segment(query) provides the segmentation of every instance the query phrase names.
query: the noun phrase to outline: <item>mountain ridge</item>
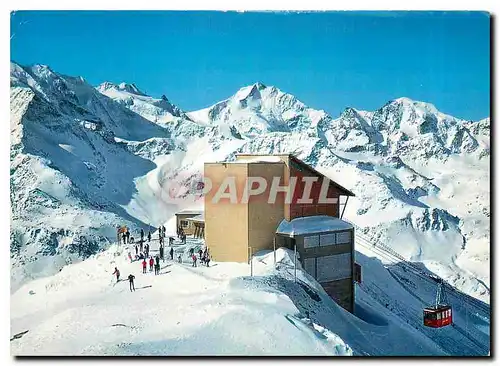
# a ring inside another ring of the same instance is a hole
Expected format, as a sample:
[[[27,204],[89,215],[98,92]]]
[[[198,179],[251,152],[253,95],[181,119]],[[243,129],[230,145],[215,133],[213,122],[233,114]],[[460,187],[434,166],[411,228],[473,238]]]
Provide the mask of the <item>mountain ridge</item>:
[[[203,161],[233,160],[235,153],[292,153],[357,194],[345,210],[347,217],[366,229],[372,240],[382,240],[407,257],[426,264],[465,291],[484,300],[489,299],[489,274],[485,265],[489,262],[489,188],[483,184],[489,180],[489,118],[475,122],[465,121],[441,113],[432,105],[401,98],[389,102],[374,111],[363,111],[348,107],[335,119],[323,110],[312,109],[295,97],[275,87],[257,83],[242,88],[228,98],[202,110],[185,112],[164,98],[157,99],[143,94],[134,84],[107,84],[100,88],[91,86],[81,77],[64,76],[42,66],[30,68],[11,63],[11,201],[14,207],[13,226],[11,233],[11,256],[14,262],[13,281],[20,284],[28,278],[46,275],[47,259],[56,256],[66,263],[84,258],[74,250],[85,242],[85,254],[101,250],[114,240],[114,225],[126,223],[135,229],[149,224],[156,226],[169,220],[177,209],[188,204],[189,186],[203,175]],[[169,194],[169,183],[184,187],[177,202]],[[71,217],[70,221],[58,220],[60,215]],[[57,264],[50,273],[59,269]]]

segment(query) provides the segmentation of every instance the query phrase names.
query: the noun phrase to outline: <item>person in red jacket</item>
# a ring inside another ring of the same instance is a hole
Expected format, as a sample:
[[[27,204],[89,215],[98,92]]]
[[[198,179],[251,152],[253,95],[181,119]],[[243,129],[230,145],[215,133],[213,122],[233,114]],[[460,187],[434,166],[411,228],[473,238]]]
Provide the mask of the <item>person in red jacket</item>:
[[[119,282],[120,273],[117,267],[115,267],[115,272],[114,270],[113,275],[116,275],[116,282]]]
[[[147,263],[145,257],[142,262],[142,265],[143,273],[146,273]]]
[[[153,257],[151,255],[149,262],[150,268],[149,270],[150,272],[153,271],[154,261]]]

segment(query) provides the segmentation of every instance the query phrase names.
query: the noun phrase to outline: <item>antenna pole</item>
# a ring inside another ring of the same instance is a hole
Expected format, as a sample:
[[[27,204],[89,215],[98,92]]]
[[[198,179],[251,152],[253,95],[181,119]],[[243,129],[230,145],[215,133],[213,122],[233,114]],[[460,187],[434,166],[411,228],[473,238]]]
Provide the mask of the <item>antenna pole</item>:
[[[296,244],[295,242],[294,249],[294,278],[295,284],[297,281],[297,251]]]
[[[249,259],[250,261],[250,265],[251,275],[253,278],[253,267],[252,252],[252,247],[249,247],[250,255]]]
[[[273,251],[274,253],[273,252],[274,256],[274,269],[276,269],[276,239],[274,236],[273,241]]]

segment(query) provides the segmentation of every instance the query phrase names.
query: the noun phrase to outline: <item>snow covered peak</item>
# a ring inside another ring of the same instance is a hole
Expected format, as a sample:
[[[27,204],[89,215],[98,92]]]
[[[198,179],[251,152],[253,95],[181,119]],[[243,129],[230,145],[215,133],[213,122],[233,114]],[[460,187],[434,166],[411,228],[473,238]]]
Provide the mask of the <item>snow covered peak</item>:
[[[257,84],[253,84],[253,85],[242,88],[235,94],[233,98],[238,99],[236,100],[242,101],[248,98],[259,98],[261,97],[260,92],[263,88],[259,88]]]
[[[100,93],[112,99],[128,108],[134,112],[151,121],[159,124],[172,122],[177,118],[189,119],[182,110],[170,102],[165,95],[158,99],[147,95],[141,91],[135,84],[121,83],[117,85],[110,82],[104,82],[96,88]]]
[[[100,92],[110,89],[118,89],[118,86],[115,84],[111,82],[106,81],[106,82],[101,83],[96,89]]]
[[[228,125],[236,129],[242,136],[253,137],[262,133],[275,132],[305,131],[316,126],[320,120],[327,117],[326,113],[309,108],[294,96],[283,92],[277,88],[258,82],[240,89],[232,96],[206,109],[189,113],[193,119],[206,124],[219,125]]]
[[[126,91],[132,94],[142,95],[146,95],[145,94],[141,92],[135,84],[130,84],[122,82],[122,83],[119,84],[118,89]]]
[[[433,104],[425,102],[419,101],[415,101],[409,98],[405,97],[401,97],[396,99],[389,103],[395,103],[407,108],[413,108],[418,109],[427,113],[436,114],[440,113],[436,107]]]
[[[122,91],[124,91],[128,93],[137,95],[142,96],[147,96],[146,94],[139,90],[139,88],[133,83],[131,84],[123,82],[119,84],[118,85],[110,82],[105,82],[100,84],[97,88],[99,92],[103,93],[111,89]]]

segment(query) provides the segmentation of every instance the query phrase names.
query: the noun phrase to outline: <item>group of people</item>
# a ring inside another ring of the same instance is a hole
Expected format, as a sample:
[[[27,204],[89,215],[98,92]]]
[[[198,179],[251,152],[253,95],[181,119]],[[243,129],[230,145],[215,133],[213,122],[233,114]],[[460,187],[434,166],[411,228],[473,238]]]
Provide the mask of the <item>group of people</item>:
[[[158,227],[159,243],[159,252],[154,258],[150,253],[151,230],[148,231],[147,239],[147,243],[144,242],[145,231],[141,228],[140,234],[141,240],[134,245],[135,253],[134,259],[132,253],[128,251],[128,257],[131,263],[135,260],[141,261],[142,273],[146,274],[149,263],[149,273],[154,271],[155,275],[160,275],[160,260],[165,261],[165,246],[166,228],[162,225]],[[210,256],[207,246],[203,250],[199,249],[196,256],[194,252],[194,248],[190,248],[189,253],[189,258],[191,258],[193,267],[197,267],[198,260],[208,267],[210,262]],[[120,239],[122,239],[124,244],[134,244],[134,238],[130,236],[129,228],[125,227],[119,233]],[[169,236],[169,252],[170,260],[174,260],[174,250],[172,246],[174,242],[174,238]],[[186,235],[180,226],[177,231],[177,235],[182,243],[186,244]],[[130,292],[135,291],[134,281],[135,276],[131,274],[128,277]],[[120,272],[116,266],[113,274],[116,278],[116,282],[120,282]],[[179,253],[177,259],[179,263],[182,263],[182,253]]]
[[[198,259],[199,259],[201,263],[206,265],[209,268],[210,256],[207,246],[202,251],[201,247],[198,251],[198,258],[194,252],[194,248],[189,249],[189,254],[192,260],[192,265],[193,267],[197,267],[197,263]]]
[[[118,229],[118,234],[119,242],[123,241],[123,244],[134,244],[134,239],[131,235],[128,227],[123,227]],[[160,244],[164,243],[166,235],[166,229],[164,225],[159,225],[158,230]],[[141,228],[140,233],[140,240],[141,246],[144,241],[145,235],[144,229]],[[148,242],[151,242],[152,235],[149,229],[146,237]],[[185,241],[185,235],[183,231],[182,232],[183,236],[179,236],[179,231],[177,236],[182,240],[183,237]],[[173,241],[173,237],[169,237],[170,245],[171,245]]]
[[[133,236],[132,238],[128,227],[126,227],[121,229],[123,230],[118,232],[118,238],[120,243],[120,239],[123,240],[123,245],[135,242]]]
[[[179,226],[177,230],[177,236],[180,241],[184,244],[186,243],[186,235],[182,227]],[[173,238],[172,239],[173,241]]]
[[[128,277],[130,292],[135,291],[134,281],[135,277],[135,276],[131,274],[130,273]],[[115,269],[113,273],[116,277],[116,282],[119,282],[120,280],[120,272],[116,266]]]
[[[150,246],[148,243],[144,244],[141,241],[139,244],[135,244],[134,246],[135,252],[135,260],[141,260],[139,259],[149,258]],[[129,253],[129,258],[132,263],[132,256],[130,252]]]
[[[165,261],[165,247],[163,243],[160,243],[159,252],[159,258],[163,261]],[[170,244],[169,256],[170,254],[170,259],[173,260],[174,250],[172,246]]]
[[[141,238],[141,243],[145,242],[144,241],[144,237],[145,233],[143,229],[141,228],[140,234]],[[149,243],[151,240],[151,232],[149,229],[147,237]]]
[[[154,268],[154,272],[156,276],[160,274],[161,265],[160,267],[160,259],[159,255],[156,255],[154,259],[153,256],[150,256],[148,261],[147,263],[146,258],[143,259],[142,264],[142,271],[144,274],[147,273],[147,267],[149,261],[149,272],[152,272]]]
[[[161,245],[165,242],[164,241],[166,234],[166,230],[164,226],[162,225],[161,224],[158,228],[158,232],[160,245]]]

